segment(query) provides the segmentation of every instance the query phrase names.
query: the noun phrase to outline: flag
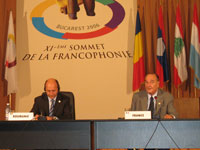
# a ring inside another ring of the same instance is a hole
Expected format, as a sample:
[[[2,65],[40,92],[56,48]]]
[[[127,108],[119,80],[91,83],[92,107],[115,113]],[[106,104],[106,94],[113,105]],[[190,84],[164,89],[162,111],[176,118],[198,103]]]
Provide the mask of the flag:
[[[8,29],[7,42],[6,52],[5,61],[5,79],[6,79],[8,83],[7,90],[7,95],[11,94],[12,93],[16,93],[17,88],[16,77],[16,54],[15,41],[14,28],[12,12],[10,10],[9,23]]]
[[[140,88],[140,84],[144,82],[145,73],[144,70],[144,59],[142,43],[142,39],[141,26],[140,21],[139,12],[137,12],[136,25],[135,41],[133,57],[133,91],[135,91],[139,89]]]
[[[184,38],[183,34],[183,30],[181,20],[180,10],[179,6],[177,6],[176,13],[176,19],[175,32],[175,36],[174,53],[174,84],[176,88],[185,81],[186,81],[188,76],[186,64],[186,60],[185,47],[183,39]]]
[[[190,53],[190,58],[189,63],[190,67],[194,70],[194,85],[195,87],[200,89],[200,36],[199,23],[197,13],[197,8],[196,4],[194,5],[193,18],[191,34],[191,38]]]
[[[160,84],[161,89],[164,85],[164,82],[168,81],[169,79],[168,71],[167,60],[166,48],[165,45],[166,41],[164,29],[163,15],[162,11],[162,7],[160,5],[159,14],[158,30],[157,45],[157,53],[156,70],[156,74],[159,76]]]

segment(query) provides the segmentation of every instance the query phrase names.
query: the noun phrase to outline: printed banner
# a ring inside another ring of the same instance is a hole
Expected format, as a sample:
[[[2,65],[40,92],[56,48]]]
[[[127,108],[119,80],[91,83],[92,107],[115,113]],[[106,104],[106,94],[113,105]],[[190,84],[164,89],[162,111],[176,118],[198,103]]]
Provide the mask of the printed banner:
[[[61,91],[71,91],[75,94],[76,114],[76,118],[82,119],[99,118],[115,118],[124,115],[124,108],[130,107],[132,86],[132,64],[133,54],[135,25],[134,21],[136,16],[136,0],[46,0],[22,0],[17,2],[17,56],[19,75],[18,79],[20,91],[17,95],[17,111],[27,111],[31,109],[34,98],[42,93],[45,80],[52,77],[57,79],[60,83]]]

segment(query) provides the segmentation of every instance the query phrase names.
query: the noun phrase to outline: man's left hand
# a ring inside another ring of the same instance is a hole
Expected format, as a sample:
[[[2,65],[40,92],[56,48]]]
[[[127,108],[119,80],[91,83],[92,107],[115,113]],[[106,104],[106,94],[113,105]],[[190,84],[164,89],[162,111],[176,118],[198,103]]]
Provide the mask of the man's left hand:
[[[46,119],[49,120],[53,120],[53,117],[51,116],[46,116]]]
[[[167,114],[164,116],[164,119],[173,119],[175,118],[171,115]]]

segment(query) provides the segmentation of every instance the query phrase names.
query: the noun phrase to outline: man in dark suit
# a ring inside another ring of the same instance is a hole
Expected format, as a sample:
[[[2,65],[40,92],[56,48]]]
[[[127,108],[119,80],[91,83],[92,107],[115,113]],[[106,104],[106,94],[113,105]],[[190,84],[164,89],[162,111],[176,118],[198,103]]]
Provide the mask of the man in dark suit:
[[[173,105],[173,96],[169,93],[164,91],[159,88],[159,77],[155,74],[147,74],[145,78],[145,90],[138,92],[133,95],[132,101],[131,110],[136,111],[145,111],[150,110],[151,101],[152,99],[153,111],[152,118],[155,119],[161,119],[165,118],[166,119],[170,119],[177,118],[177,114],[178,115]]]
[[[55,79],[51,78],[45,81],[44,87],[45,93],[42,94],[42,95],[35,98],[33,107],[30,112],[34,112],[35,118],[37,120],[42,118],[47,120],[51,120],[62,119],[60,120],[67,119],[73,119],[71,118],[70,109],[70,102],[69,97],[66,96],[60,93],[60,87],[58,81]]]

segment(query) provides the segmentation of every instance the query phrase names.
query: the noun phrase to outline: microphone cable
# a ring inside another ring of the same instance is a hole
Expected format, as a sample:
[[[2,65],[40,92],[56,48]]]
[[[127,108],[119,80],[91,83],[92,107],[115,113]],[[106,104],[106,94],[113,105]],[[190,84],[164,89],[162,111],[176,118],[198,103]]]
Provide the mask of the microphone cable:
[[[155,133],[156,132],[160,121],[158,121],[156,126],[152,134],[144,148],[145,150],[146,148],[152,139]]]
[[[170,138],[179,150],[180,149],[181,149],[172,137],[169,133],[165,127],[162,123],[162,121],[160,121],[161,126],[162,126]]]

